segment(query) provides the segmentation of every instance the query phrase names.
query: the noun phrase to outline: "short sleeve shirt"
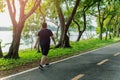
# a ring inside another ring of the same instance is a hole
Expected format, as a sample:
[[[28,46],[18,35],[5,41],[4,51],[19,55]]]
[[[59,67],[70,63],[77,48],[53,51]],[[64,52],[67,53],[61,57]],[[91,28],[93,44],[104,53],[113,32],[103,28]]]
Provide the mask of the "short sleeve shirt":
[[[54,35],[53,34],[51,30],[49,29],[43,29],[38,32],[38,36],[40,37],[40,44],[46,44],[47,45],[48,44],[49,46],[50,42],[50,36]]]

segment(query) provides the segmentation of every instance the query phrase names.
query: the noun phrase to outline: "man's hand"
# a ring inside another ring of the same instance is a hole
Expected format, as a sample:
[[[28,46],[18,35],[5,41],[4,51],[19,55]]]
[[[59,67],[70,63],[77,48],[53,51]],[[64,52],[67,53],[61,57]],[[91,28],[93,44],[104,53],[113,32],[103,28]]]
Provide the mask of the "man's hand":
[[[39,42],[39,38],[38,36],[35,44],[34,47],[34,49],[38,48],[36,47]]]
[[[36,45],[35,44],[34,49],[36,49]]]

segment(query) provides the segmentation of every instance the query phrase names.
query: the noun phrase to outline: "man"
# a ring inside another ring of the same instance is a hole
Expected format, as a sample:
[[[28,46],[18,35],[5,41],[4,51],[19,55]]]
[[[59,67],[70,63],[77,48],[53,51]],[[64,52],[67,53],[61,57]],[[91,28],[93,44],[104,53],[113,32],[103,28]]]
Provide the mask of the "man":
[[[44,22],[42,25],[42,29],[38,32],[38,36],[34,47],[35,49],[37,45],[39,42],[41,47],[42,53],[41,63],[40,61],[39,66],[41,68],[43,68],[43,65],[46,64],[47,64],[47,57],[50,47],[50,39],[51,37],[55,45],[56,45],[55,39],[54,39],[52,31],[49,29],[47,29],[47,23]]]

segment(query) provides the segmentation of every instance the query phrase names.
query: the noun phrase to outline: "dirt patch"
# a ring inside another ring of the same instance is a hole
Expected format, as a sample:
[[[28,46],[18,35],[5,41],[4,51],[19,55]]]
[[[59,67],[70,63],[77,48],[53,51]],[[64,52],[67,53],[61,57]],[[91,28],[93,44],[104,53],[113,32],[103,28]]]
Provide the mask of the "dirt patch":
[[[0,71],[0,78],[3,77],[7,76],[21,72],[27,70],[31,68],[33,68],[37,66],[38,66],[38,61],[30,63],[28,63],[24,65],[13,68],[14,69]]]

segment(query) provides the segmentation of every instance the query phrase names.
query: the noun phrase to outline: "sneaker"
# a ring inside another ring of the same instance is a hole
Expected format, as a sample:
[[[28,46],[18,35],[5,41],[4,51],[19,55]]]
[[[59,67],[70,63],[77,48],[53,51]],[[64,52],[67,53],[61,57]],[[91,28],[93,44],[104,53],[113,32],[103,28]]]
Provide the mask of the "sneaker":
[[[50,64],[48,63],[45,64],[46,66]]]
[[[45,68],[41,65],[39,65],[39,67],[40,69]]]

